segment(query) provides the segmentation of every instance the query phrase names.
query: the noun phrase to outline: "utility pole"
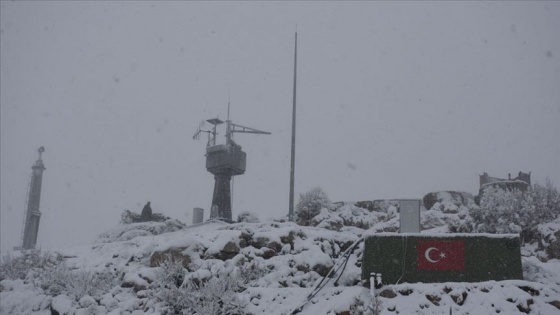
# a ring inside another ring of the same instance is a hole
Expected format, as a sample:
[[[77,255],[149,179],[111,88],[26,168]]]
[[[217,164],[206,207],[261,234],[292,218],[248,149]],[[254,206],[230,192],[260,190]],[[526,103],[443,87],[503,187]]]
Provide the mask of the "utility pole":
[[[295,33],[295,41],[294,64],[293,92],[293,100],[292,123],[291,153],[290,181],[289,204],[289,213],[288,217],[289,221],[294,221],[294,188],[295,166],[295,150],[296,128],[296,103],[297,69],[297,30]]]

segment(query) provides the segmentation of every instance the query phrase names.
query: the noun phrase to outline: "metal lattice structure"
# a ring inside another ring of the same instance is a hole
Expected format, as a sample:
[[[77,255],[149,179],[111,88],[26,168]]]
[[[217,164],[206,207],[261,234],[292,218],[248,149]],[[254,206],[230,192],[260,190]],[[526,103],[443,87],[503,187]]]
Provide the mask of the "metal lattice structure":
[[[32,172],[28,189],[27,206],[23,231],[21,250],[35,249],[37,241],[39,225],[41,215],[40,208],[40,202],[42,183],[42,179],[43,171],[46,169],[42,160],[42,154],[45,150],[43,146],[38,149],[39,156],[32,168]]]

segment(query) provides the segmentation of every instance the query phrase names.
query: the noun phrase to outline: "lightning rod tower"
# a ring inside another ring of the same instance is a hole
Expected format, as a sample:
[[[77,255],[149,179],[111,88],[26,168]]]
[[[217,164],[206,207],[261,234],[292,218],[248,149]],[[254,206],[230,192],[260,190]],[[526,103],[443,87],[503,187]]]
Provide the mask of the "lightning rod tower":
[[[30,178],[28,195],[27,200],[27,210],[26,210],[21,250],[35,249],[37,241],[39,225],[41,215],[40,208],[40,202],[43,171],[46,169],[42,160],[42,153],[46,150],[42,145],[38,150],[39,156],[32,168],[31,178]]]
[[[203,132],[208,134],[208,140],[206,150],[206,167],[207,171],[214,175],[215,182],[214,187],[210,215],[210,219],[220,219],[228,222],[232,222],[231,194],[231,182],[232,176],[244,174],[246,169],[246,155],[241,146],[234,142],[233,137],[234,133],[271,134],[270,132],[263,131],[235,124],[229,118],[229,103],[228,106],[228,117],[226,121],[225,144],[216,144],[216,138],[218,133],[216,128],[225,122],[217,118],[205,120],[212,125],[211,130],[202,130],[204,123],[201,123],[196,133],[194,134],[193,139],[198,139]]]

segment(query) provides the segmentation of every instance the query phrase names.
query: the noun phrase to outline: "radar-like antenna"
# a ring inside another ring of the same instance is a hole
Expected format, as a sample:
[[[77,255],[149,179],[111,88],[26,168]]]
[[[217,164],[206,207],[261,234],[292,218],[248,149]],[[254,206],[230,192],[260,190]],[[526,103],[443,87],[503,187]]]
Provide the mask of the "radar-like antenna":
[[[207,142],[207,147],[216,145],[216,138],[217,134],[218,134],[216,130],[218,125],[222,124],[225,122],[217,118],[207,119],[206,121],[213,125],[212,130],[209,134],[208,143]]]
[[[225,122],[221,120],[217,117],[218,118],[214,118],[206,120],[206,122],[207,122],[213,125],[212,129],[210,130],[205,130],[201,129],[206,125],[204,121],[201,121],[197,130],[194,134],[193,137],[194,140],[199,140],[200,138],[200,134],[204,132],[208,134],[208,139],[207,146],[212,146],[216,145],[216,136],[218,135],[217,130],[217,126],[224,123]]]

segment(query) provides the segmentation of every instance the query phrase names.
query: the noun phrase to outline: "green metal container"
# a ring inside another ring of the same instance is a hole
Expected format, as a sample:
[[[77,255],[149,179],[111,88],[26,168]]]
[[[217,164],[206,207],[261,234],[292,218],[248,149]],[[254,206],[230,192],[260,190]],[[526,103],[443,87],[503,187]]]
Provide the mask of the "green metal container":
[[[405,233],[401,234],[391,233],[380,233],[366,236],[362,265],[362,279],[368,280],[371,273],[381,273],[384,284],[408,283],[425,282],[477,282],[493,280],[523,279],[520,249],[520,240],[518,235],[510,234],[495,235],[491,234],[429,234]]]

